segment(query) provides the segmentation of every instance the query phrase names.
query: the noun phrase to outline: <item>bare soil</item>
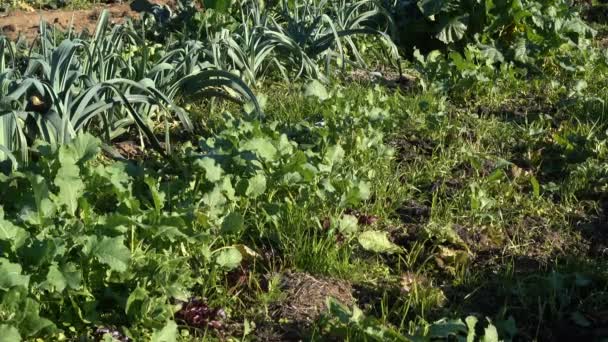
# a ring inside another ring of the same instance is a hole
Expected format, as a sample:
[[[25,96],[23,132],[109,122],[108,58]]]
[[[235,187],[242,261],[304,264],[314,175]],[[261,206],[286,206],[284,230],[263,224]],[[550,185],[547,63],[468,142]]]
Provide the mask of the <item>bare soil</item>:
[[[316,278],[306,273],[295,272],[285,273],[282,279],[281,285],[283,292],[286,296],[285,300],[276,309],[276,317],[293,321],[305,323],[312,323],[325,311],[327,298],[332,297],[344,304],[351,306],[354,302],[351,285],[348,282],[334,279],[324,278]]]
[[[281,290],[284,297],[281,301],[270,306],[271,321],[257,323],[254,340],[259,341],[303,341],[308,339],[308,330],[311,326],[326,311],[326,301],[329,296],[350,307],[355,303],[352,285],[347,281],[322,277],[314,277],[308,273],[288,271],[281,276]]]
[[[59,28],[64,29],[71,27],[76,32],[93,32],[97,23],[99,17],[103,10],[108,10],[111,18],[111,22],[116,24],[124,22],[127,18],[138,18],[141,13],[140,7],[127,3],[115,3],[104,5],[96,6],[90,9],[76,10],[58,9],[60,10],[42,10],[33,12],[17,11],[12,11],[6,14],[0,14],[0,35],[4,35],[13,40],[20,38],[24,38],[28,41],[34,40],[37,36],[39,32],[39,24],[41,20],[54,25]],[[166,4],[172,7],[173,0],[151,0],[150,4]]]

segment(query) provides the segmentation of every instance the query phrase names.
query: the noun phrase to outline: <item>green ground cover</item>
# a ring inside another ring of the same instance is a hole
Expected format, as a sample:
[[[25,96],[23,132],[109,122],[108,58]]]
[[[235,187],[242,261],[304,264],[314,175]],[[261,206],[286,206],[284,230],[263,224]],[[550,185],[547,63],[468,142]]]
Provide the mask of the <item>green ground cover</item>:
[[[0,40],[0,314],[0,341],[36,340],[201,341],[205,340],[286,341],[300,340],[401,341],[602,341],[608,337],[608,201],[606,81],[608,58],[604,45],[605,24],[593,14],[604,5],[553,1],[360,1],[210,1],[203,12],[189,2],[169,14],[161,9],[139,21],[112,27],[104,14],[92,36],[61,32],[43,24],[40,39],[33,44]]]

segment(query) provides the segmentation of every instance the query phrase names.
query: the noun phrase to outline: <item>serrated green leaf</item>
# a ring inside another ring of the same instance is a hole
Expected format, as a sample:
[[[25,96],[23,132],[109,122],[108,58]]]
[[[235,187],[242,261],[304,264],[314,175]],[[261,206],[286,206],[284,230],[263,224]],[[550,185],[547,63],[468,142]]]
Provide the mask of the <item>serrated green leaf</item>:
[[[323,101],[329,98],[329,95],[325,87],[322,83],[317,80],[314,80],[306,84],[304,91],[304,96],[307,97],[315,97],[322,101]]]
[[[55,324],[49,320],[40,316],[40,304],[36,301],[30,298],[26,298],[24,301],[23,306],[20,308],[23,316],[23,319],[19,325],[19,329],[22,334],[27,337],[31,337],[37,334],[44,329],[55,329]]]
[[[124,237],[121,236],[112,238],[104,236],[101,240],[96,243],[92,248],[92,253],[100,262],[109,266],[113,270],[120,272],[126,271],[130,260],[130,250],[124,245]]]
[[[30,276],[22,274],[22,269],[21,265],[13,263],[6,259],[0,258],[0,289],[5,291],[15,286],[22,286],[28,289]]]
[[[326,152],[323,160],[331,166],[341,163],[343,161],[345,153],[344,149],[339,145],[333,145],[328,148]]]
[[[138,317],[141,313],[141,305],[148,297],[148,292],[142,287],[138,286],[132,291],[127,299],[125,307],[125,313],[131,317]]]
[[[436,36],[439,40],[446,44],[448,44],[459,41],[463,38],[465,34],[468,26],[464,23],[462,21],[464,17],[454,17],[445,22],[441,28]]]
[[[82,272],[77,264],[69,262],[62,265],[60,269],[63,276],[66,282],[68,288],[72,289],[76,289],[80,288],[82,280]]]
[[[72,141],[70,145],[75,151],[78,159],[78,163],[83,163],[92,159],[96,157],[100,150],[101,141],[99,139],[88,133],[83,133],[85,134],[80,134]]]
[[[195,160],[194,166],[198,168],[205,171],[205,175],[207,179],[211,182],[218,182],[221,178],[223,174],[223,169],[218,165],[214,159],[207,157],[203,157],[205,158]]]
[[[236,199],[235,195],[236,193],[231,181],[229,177],[224,177],[221,182],[217,185],[222,193],[228,200],[233,201]]]
[[[57,291],[62,292],[65,288],[78,289],[80,285],[82,278],[81,272],[75,264],[71,263],[66,263],[60,267],[55,264],[51,265],[47,274],[46,283]]]
[[[588,87],[588,83],[584,80],[577,80],[577,81],[574,87],[575,92],[579,94],[582,94],[583,90],[584,90]]]
[[[67,145],[62,145],[59,149],[59,153],[58,158],[61,164],[82,164],[89,160],[93,159],[98,154],[100,150],[101,141],[88,133],[80,134]]]
[[[164,206],[165,194],[159,190],[157,180],[149,176],[146,176],[144,180],[149,189],[152,196],[154,207],[158,215],[160,215],[161,211]]]
[[[178,333],[178,329],[177,324],[173,321],[168,321],[163,328],[159,330],[155,330],[151,337],[151,342],[173,342],[177,340]]]
[[[259,173],[254,176],[248,180],[248,184],[246,192],[246,195],[252,198],[256,198],[262,195],[266,190],[266,178],[263,174]]]
[[[28,175],[28,178],[30,181],[34,195],[38,217],[34,219],[31,215],[28,215],[28,218],[33,219],[32,223],[40,224],[43,222],[39,219],[51,217],[55,212],[55,207],[50,199],[50,192],[45,178],[39,175]]]
[[[260,157],[265,160],[270,161],[276,160],[275,159],[278,151],[274,146],[269,139],[261,138],[254,138],[249,140],[242,145],[242,150],[252,151],[256,153]]]
[[[4,324],[0,325],[0,342],[18,342],[22,341],[21,335],[20,335],[18,330],[16,327],[9,325]]]
[[[125,169],[126,165],[122,163],[116,163],[106,167],[100,166],[94,169],[95,174],[105,180],[113,187],[113,191],[119,194],[124,194],[129,192],[129,185],[131,178],[128,174]]]
[[[339,222],[338,228],[341,233],[347,236],[350,236],[358,231],[358,220],[355,216],[351,215],[343,215]]]
[[[343,201],[347,204],[355,205],[361,202],[370,198],[371,194],[371,187],[369,183],[365,181],[360,181],[353,186],[344,196]]]
[[[58,160],[61,165],[68,164],[76,164],[78,160],[78,157],[76,151],[69,145],[63,145],[59,147],[59,149],[57,157]]]
[[[402,249],[393,243],[388,239],[388,233],[379,231],[367,231],[359,234],[358,240],[361,246],[366,250],[378,253],[391,253],[398,252]]]
[[[326,299],[326,305],[328,310],[332,317],[337,318],[342,324],[347,324],[351,322],[352,314],[349,309],[349,308],[344,305],[334,298],[329,295]]]
[[[286,134],[282,133],[279,139],[278,150],[281,156],[282,155],[291,155],[293,154],[294,146],[294,142],[290,141]]]
[[[529,59],[527,51],[527,44],[526,39],[521,38],[515,43],[514,52],[514,60],[519,62],[526,63]]]
[[[73,164],[65,163],[59,169],[55,178],[54,183],[59,189],[55,202],[58,206],[65,206],[68,213],[73,216],[77,210],[78,204],[78,200],[84,192],[85,186],[80,177],[80,170],[77,165]]]
[[[15,250],[22,246],[29,235],[27,231],[23,228],[15,226],[10,222],[4,219],[4,213],[2,208],[0,205],[0,240],[9,242],[13,250]]]
[[[57,266],[58,265],[51,265],[47,274],[46,278],[46,282],[50,287],[54,289],[58,292],[62,292],[67,286],[67,282],[63,275]]]
[[[505,60],[503,55],[498,49],[493,46],[490,45],[478,44],[478,46],[482,55],[486,60],[491,62],[494,63],[503,63]]]
[[[364,313],[363,312],[360,308],[355,305],[354,307],[353,305],[352,315],[350,319],[351,322],[356,323],[358,324],[362,322],[365,317]]]
[[[234,269],[239,266],[242,260],[242,256],[238,249],[233,247],[229,247],[223,249],[219,251],[218,255],[216,258],[216,263],[220,266],[228,270]]]
[[[205,204],[210,207],[218,207],[224,205],[226,202],[226,198],[222,193],[221,184],[220,186],[219,184],[214,187],[212,191],[205,193],[202,197],[202,202]]]

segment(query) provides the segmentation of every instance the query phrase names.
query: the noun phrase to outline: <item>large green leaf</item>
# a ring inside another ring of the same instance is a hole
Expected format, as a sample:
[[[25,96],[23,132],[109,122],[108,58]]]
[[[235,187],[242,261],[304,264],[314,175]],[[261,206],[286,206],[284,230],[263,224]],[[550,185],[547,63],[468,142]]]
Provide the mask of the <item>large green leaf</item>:
[[[92,249],[92,253],[100,262],[108,265],[113,270],[120,272],[126,271],[130,260],[130,250],[124,245],[124,237],[121,236],[112,238],[104,236],[101,240],[95,243]]]
[[[168,321],[166,325],[162,329],[154,331],[151,337],[151,342],[173,342],[177,340],[178,334],[178,328],[177,324],[173,321]]]
[[[67,285],[67,281],[65,279],[63,275],[57,266],[58,265],[51,265],[47,274],[46,282],[50,288],[55,290],[61,292],[65,289]]]
[[[28,177],[30,181],[34,195],[38,217],[34,218],[34,217],[28,214],[28,221],[35,224],[41,224],[43,220],[52,216],[55,212],[56,208],[50,198],[50,193],[47,182],[45,178],[39,175],[33,175],[29,174]]]
[[[26,239],[29,235],[27,231],[23,228],[16,226],[10,222],[4,219],[4,211],[0,205],[0,240],[6,241],[10,244],[12,249],[15,250],[22,246]]]
[[[462,21],[466,18],[462,16],[460,17],[455,17],[443,22],[436,37],[445,44],[449,44],[461,40],[464,36],[467,29],[467,25]]]
[[[55,202],[58,206],[64,206],[69,214],[73,216],[78,208],[78,201],[84,192],[85,185],[80,176],[80,170],[77,165],[65,162],[59,169],[55,178],[54,183],[59,189]]]
[[[0,290],[8,290],[15,286],[22,286],[28,288],[30,276],[22,274],[22,269],[21,265],[13,263],[6,259],[0,257]]]
[[[242,256],[238,249],[234,247],[226,247],[228,248],[221,249],[218,254],[216,258],[216,263],[220,266],[228,270],[234,269],[239,266],[242,260]]]
[[[54,323],[47,319],[40,316],[40,304],[35,300],[31,298],[20,298],[19,310],[15,318],[15,321],[19,322],[18,325],[20,333],[27,337],[31,337],[35,336],[44,330],[51,333],[57,328]]]
[[[267,183],[266,178],[263,174],[259,173],[254,176],[248,180],[248,184],[246,192],[246,195],[251,198],[255,198],[262,195],[266,191]]]
[[[343,215],[338,224],[338,228],[341,233],[347,236],[351,236],[358,231],[359,223],[358,225],[358,220],[355,216],[351,215]]]
[[[324,156],[324,161],[330,166],[341,163],[344,159],[345,153],[344,149],[339,145],[333,145],[328,148]]]
[[[369,199],[371,195],[371,187],[369,183],[365,181],[359,181],[352,186],[347,193],[343,194],[342,204],[349,204],[354,205]]]
[[[263,159],[267,161],[273,161],[277,154],[277,150],[269,139],[263,138],[254,138],[247,141],[242,145],[243,150],[253,151]]]
[[[46,283],[49,286],[59,292],[62,292],[66,288],[75,289],[79,289],[82,279],[82,274],[80,270],[76,264],[72,263],[66,263],[60,267],[55,264],[51,265],[47,274]]]
[[[309,97],[315,97],[322,101],[323,101],[329,98],[329,95],[324,85],[317,80],[313,80],[306,85],[304,89],[304,96]]]
[[[22,339],[17,328],[13,326],[4,324],[0,324],[0,342],[18,342],[22,341]]]
[[[392,253],[401,251],[401,248],[393,243],[388,239],[388,233],[379,231],[367,231],[359,234],[358,240],[361,246],[366,250],[378,253]]]
[[[71,143],[70,146],[74,151],[78,159],[77,160],[78,163],[83,163],[96,157],[100,150],[101,141],[97,138],[88,133],[78,135]]]
[[[221,178],[223,174],[222,168],[217,163],[214,159],[207,157],[201,159],[197,159],[194,164],[197,168],[205,171],[205,175],[208,181],[213,182],[218,182]]]

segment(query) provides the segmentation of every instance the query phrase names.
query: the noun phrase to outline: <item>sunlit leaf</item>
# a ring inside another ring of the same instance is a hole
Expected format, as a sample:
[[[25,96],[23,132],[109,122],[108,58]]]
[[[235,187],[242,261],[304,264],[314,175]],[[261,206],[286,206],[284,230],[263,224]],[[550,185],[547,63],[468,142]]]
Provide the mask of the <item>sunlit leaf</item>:
[[[102,263],[108,265],[112,269],[119,272],[123,272],[127,270],[128,264],[130,260],[130,252],[124,243],[124,237],[120,236],[111,238],[105,236],[92,247],[92,254]]]
[[[15,286],[19,286],[28,287],[30,278],[29,275],[23,275],[21,265],[13,263],[6,259],[0,258],[0,289],[5,291]]]
[[[219,266],[229,270],[233,269],[239,266],[242,260],[242,256],[238,249],[233,247],[229,247],[223,249],[219,251],[216,258],[216,262]]]
[[[246,195],[252,198],[256,198],[262,195],[266,190],[267,185],[266,182],[266,178],[263,174],[259,173],[254,176],[248,180],[248,184],[246,192]]]
[[[322,83],[317,80],[313,80],[308,83],[305,87],[304,92],[304,96],[309,97],[315,97],[322,101],[323,101],[329,98],[329,95],[325,87]]]
[[[168,321],[162,329],[154,331],[151,337],[151,342],[172,342],[177,340],[178,334],[178,328],[177,324],[173,321]]]
[[[13,326],[4,324],[0,324],[0,342],[18,342],[22,341],[22,339],[17,328]]]
[[[85,186],[80,176],[80,171],[77,165],[73,164],[65,163],[59,169],[55,178],[54,183],[59,189],[59,192],[56,199],[57,205],[64,206],[70,215],[74,215],[78,206],[78,200],[84,191]]]
[[[365,231],[359,235],[358,240],[361,246],[366,250],[378,253],[391,253],[400,252],[401,248],[393,243],[388,239],[388,233],[379,231]]]
[[[445,44],[449,44],[461,40],[464,36],[467,29],[467,25],[462,21],[465,17],[456,17],[450,19],[443,24],[440,29],[436,37]]]
[[[242,145],[242,149],[255,152],[258,155],[263,159],[269,161],[273,161],[276,156],[278,151],[271,142],[270,140],[263,138],[254,138],[248,141],[247,141]]]
[[[218,182],[221,178],[223,174],[223,170],[217,163],[214,159],[208,157],[204,157],[195,161],[194,165],[198,168],[205,171],[205,175],[207,179],[211,182]]]

